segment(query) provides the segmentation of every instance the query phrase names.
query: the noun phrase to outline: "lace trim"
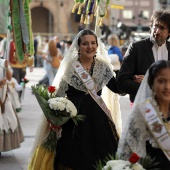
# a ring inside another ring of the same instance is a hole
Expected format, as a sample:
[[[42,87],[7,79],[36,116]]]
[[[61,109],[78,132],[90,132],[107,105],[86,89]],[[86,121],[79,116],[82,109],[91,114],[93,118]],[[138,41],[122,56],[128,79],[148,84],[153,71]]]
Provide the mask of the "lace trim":
[[[123,159],[127,160],[130,156],[132,152],[133,152],[137,153],[140,157],[144,157],[146,154],[146,141],[148,140],[153,143],[153,139],[150,133],[145,124],[145,122],[141,112],[144,112],[138,107],[142,105],[135,105],[133,108],[132,112],[122,134],[120,141],[119,140],[118,152],[122,158]],[[143,109],[144,111],[144,108]]]
[[[96,84],[96,88],[97,92],[103,88],[110,80],[114,75],[113,71],[107,66],[107,64],[100,61],[96,59],[93,71],[93,73],[92,77],[94,81]],[[61,96],[62,95],[63,97],[63,94],[66,95],[65,92],[66,91],[68,90],[68,84],[69,84],[78,90],[83,91],[87,93],[89,93],[88,92],[82,81],[78,78],[77,74],[74,72],[74,68],[72,67],[71,62],[68,66],[68,71],[66,71],[60,84],[59,87],[57,95]]]

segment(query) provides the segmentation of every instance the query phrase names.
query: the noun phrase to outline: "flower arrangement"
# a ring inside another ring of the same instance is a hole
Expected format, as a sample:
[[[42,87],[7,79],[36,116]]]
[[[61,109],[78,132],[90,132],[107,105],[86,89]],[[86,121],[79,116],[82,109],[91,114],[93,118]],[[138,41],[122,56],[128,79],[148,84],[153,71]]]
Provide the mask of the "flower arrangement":
[[[115,169],[124,170],[146,170],[141,166],[142,165],[136,162],[141,158],[136,154],[134,152],[129,159],[129,161],[119,160],[111,160],[107,162],[105,166],[104,166],[102,170],[109,170],[110,167],[111,169],[112,170],[117,170]]]
[[[46,139],[44,141],[41,146],[46,149],[53,152],[55,150],[56,146],[56,139],[60,137],[61,137],[62,125],[68,121],[70,119],[72,119],[76,126],[77,124],[78,126],[78,121],[82,121],[84,120],[84,116],[82,115],[77,115],[77,110],[73,103],[69,100],[67,98],[61,97],[56,97],[56,88],[53,86],[45,87],[47,86],[39,85],[34,85],[36,86],[32,86],[33,93],[34,93],[43,112],[50,126],[50,133]]]
[[[160,169],[156,167],[159,163],[155,162],[153,158],[152,160],[149,156],[147,156],[144,158],[140,158],[136,153],[132,153],[128,161],[122,160],[121,160],[117,154],[115,158],[113,156],[109,155],[108,159],[107,157],[105,163],[107,164],[103,166],[102,162],[100,160],[98,163],[96,167],[96,170],[160,170]]]
[[[29,80],[24,77],[23,79],[22,77],[22,82],[26,83],[25,84],[29,82]]]

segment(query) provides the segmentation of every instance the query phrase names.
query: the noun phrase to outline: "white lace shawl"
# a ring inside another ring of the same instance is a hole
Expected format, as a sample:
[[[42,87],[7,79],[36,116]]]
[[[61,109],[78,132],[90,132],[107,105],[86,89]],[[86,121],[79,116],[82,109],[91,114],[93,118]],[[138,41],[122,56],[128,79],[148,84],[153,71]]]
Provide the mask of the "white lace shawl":
[[[83,91],[87,93],[88,93],[88,91],[85,86],[74,71],[74,69],[70,63],[68,66],[67,70],[64,75],[61,82],[60,83],[59,88],[57,90],[57,96],[63,96],[67,95],[65,93],[68,88],[68,84],[72,86],[78,90]],[[97,92],[103,88],[110,80],[114,75],[113,71],[111,70],[110,69],[107,64],[102,61],[100,61],[97,59],[95,59],[95,64],[93,69],[93,73],[92,77],[94,82],[95,82]]]
[[[102,61],[100,61],[100,57],[98,60],[96,57],[95,62],[95,64],[93,69],[93,73],[92,77],[96,85],[96,89],[98,93],[99,90],[102,90],[102,97],[105,103],[109,109],[117,130],[117,131],[120,136],[122,129],[122,123],[120,107],[119,100],[119,96],[111,91],[106,87],[105,87],[113,76],[115,76],[115,74],[108,66],[106,62]],[[88,91],[82,82],[74,72],[74,68],[70,65],[69,64],[68,69],[65,73],[57,91],[57,96],[63,97],[66,96],[66,93],[65,93],[68,89],[68,84],[81,91],[88,93]]]
[[[142,103],[138,105],[135,105],[127,123],[122,134],[122,136],[120,140],[119,141],[118,152],[121,156],[123,159],[128,160],[128,159],[133,152],[137,153],[140,157],[142,157],[146,156],[146,142],[148,139],[150,143],[153,147],[157,147],[156,141],[155,141],[147,127],[143,116],[142,114],[146,113],[145,112],[145,110],[144,103]]]
[[[156,142],[152,136],[149,130],[147,129],[145,121],[143,115],[141,115],[145,113],[145,108],[144,103],[147,98],[151,98],[150,99],[155,106],[156,107],[158,107],[156,101],[152,98],[151,91],[147,83],[148,73],[149,72],[147,72],[143,81],[139,89],[136,97],[135,100],[133,108],[132,108],[130,116],[128,120],[121,136],[120,141],[119,139],[118,153],[122,158],[123,159],[127,160],[133,152],[137,153],[140,157],[144,157],[146,154],[146,141],[149,140],[149,141],[152,146],[153,147],[158,148],[158,146]]]

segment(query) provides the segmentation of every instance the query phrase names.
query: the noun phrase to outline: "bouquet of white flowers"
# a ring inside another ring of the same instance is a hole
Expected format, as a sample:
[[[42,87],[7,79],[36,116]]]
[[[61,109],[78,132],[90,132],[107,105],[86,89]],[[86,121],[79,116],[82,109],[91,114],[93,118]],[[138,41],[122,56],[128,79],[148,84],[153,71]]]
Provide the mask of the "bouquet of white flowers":
[[[37,86],[32,86],[33,93],[34,93],[43,112],[49,123],[51,132],[50,133],[47,138],[46,138],[42,144],[43,145],[41,146],[50,151],[54,151],[56,147],[56,138],[62,137],[61,136],[62,125],[68,121],[70,119],[72,119],[76,126],[77,124],[78,126],[78,121],[82,121],[84,118],[84,116],[82,115],[77,115],[77,110],[73,103],[69,100],[67,98],[61,97],[56,97],[56,89],[54,86],[50,86],[47,88],[46,86],[40,85],[35,85]]]
[[[129,159],[130,160],[121,160],[117,154],[115,158],[112,156],[110,154],[108,158],[106,158],[106,165],[103,165],[101,159],[98,163],[96,167],[96,170],[161,170],[156,166],[160,163],[156,162],[155,161],[155,160],[150,158],[149,156],[143,157],[145,158],[140,158],[136,153],[132,153],[132,154]]]
[[[102,170],[147,170],[145,169],[141,166],[142,165],[138,163],[132,164],[128,161],[120,160],[112,160],[108,161],[104,167],[103,166]]]

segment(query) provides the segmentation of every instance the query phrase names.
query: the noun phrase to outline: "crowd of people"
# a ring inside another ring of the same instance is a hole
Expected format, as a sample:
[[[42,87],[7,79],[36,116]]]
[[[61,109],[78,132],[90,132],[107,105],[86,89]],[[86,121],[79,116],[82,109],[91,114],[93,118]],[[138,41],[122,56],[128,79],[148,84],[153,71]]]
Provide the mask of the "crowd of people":
[[[67,46],[64,51],[56,36],[47,42],[42,52],[42,57],[44,61],[44,67],[48,73],[46,77],[39,83],[42,84],[47,81],[46,85],[52,85],[56,87],[56,97],[65,97],[71,101],[75,106],[78,114],[84,115],[85,119],[76,126],[72,120],[70,120],[62,126],[62,134],[60,138],[56,138],[55,157],[51,158],[44,155],[35,154],[37,147],[39,147],[52,128],[43,114],[39,125],[28,168],[28,170],[44,170],[48,169],[61,170],[95,170],[96,164],[99,160],[102,162],[110,155],[117,155],[124,160],[128,160],[131,154],[135,153],[140,157],[144,157],[148,155],[155,161],[159,163],[155,168],[159,168],[162,170],[169,170],[170,164],[170,60],[170,42],[168,41],[170,34],[170,11],[166,10],[154,10],[150,22],[150,37],[130,44],[124,56],[120,49],[118,37],[112,33],[108,38],[108,42],[109,46],[107,51],[105,46],[95,32],[89,29],[82,29],[76,36],[73,41],[67,41]],[[25,76],[25,68],[15,67],[6,60],[0,59],[1,70],[0,85],[1,98],[0,103],[1,109],[0,126],[3,131],[0,131],[0,141],[5,141],[9,136],[9,143],[0,143],[0,152],[17,148],[23,140],[23,135],[16,112],[7,94],[6,88],[7,80],[11,81],[13,76],[20,85],[21,78],[18,79],[18,75]],[[131,105],[131,113],[126,124],[122,132],[119,124],[121,124],[120,115],[119,100],[115,100],[112,94],[117,95],[129,94]],[[55,159],[44,167],[37,167],[36,161],[40,163],[45,159]],[[16,121],[8,120],[3,116],[14,112],[13,117]],[[4,119],[8,121],[10,126],[7,128]],[[13,135],[15,135],[16,142],[12,142]],[[106,87],[109,89],[106,94],[104,90]],[[6,135],[8,128],[10,135]],[[8,110],[4,105],[9,105]],[[100,96],[105,95],[104,99]]]

